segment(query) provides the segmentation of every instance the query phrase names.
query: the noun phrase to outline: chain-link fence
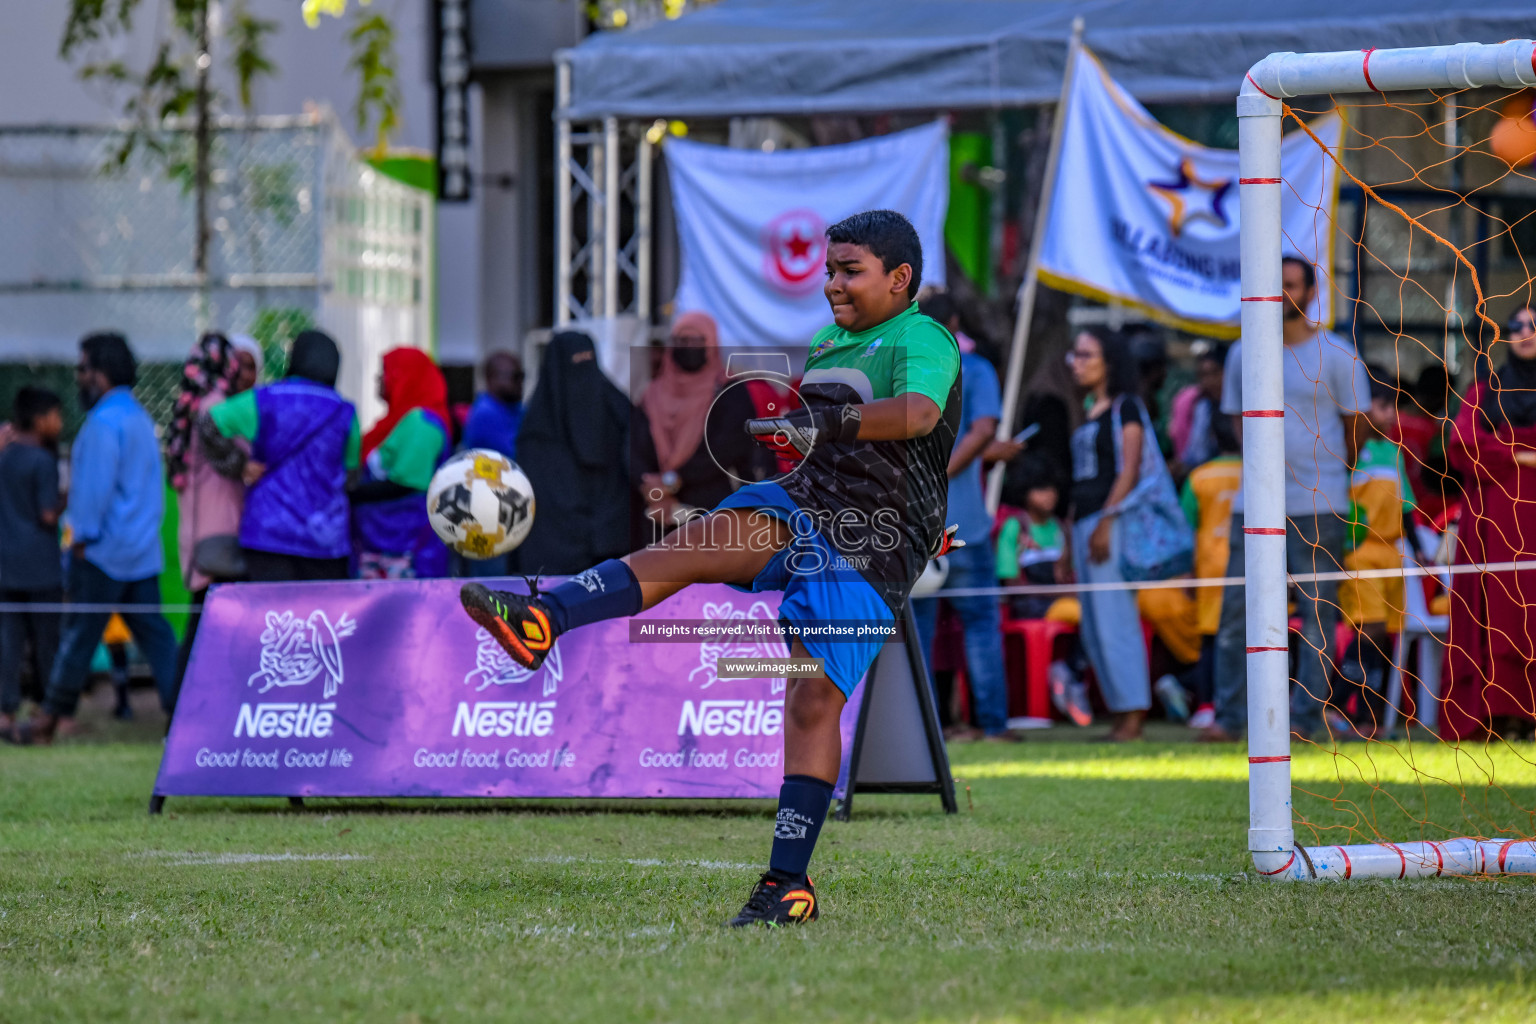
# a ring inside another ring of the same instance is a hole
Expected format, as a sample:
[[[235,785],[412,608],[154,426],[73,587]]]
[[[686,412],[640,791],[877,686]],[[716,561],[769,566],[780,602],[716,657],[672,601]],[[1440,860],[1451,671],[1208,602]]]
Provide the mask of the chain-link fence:
[[[343,351],[341,390],[358,403],[365,421],[378,412],[372,385],[382,351],[401,345],[432,346],[433,197],[389,178],[360,160],[332,115],[221,120],[214,133],[208,205],[211,239],[206,280],[194,273],[193,135],[184,127],[142,138],[125,160],[117,160],[127,138],[121,127],[0,128],[0,223],[7,227],[0,265],[0,418],[22,382],[41,383],[68,395],[78,339],[90,330],[111,329],[125,333],[142,363],[139,397],[161,423],[167,419],[177,391],[180,365],[202,326],[255,335],[266,349],[268,378],[282,373],[285,345],[298,330],[316,324],[333,334]]]

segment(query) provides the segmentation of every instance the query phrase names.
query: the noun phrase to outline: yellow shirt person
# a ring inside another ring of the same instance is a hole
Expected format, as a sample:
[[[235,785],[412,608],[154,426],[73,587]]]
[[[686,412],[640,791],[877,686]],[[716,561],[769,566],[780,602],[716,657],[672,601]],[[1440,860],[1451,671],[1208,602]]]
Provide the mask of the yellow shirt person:
[[[1399,569],[1403,563],[1398,545],[1403,536],[1403,513],[1413,508],[1411,488],[1400,446],[1378,436],[1363,443],[1351,480],[1351,513],[1344,566],[1346,570]],[[1339,584],[1339,601],[1342,617],[1356,631],[1368,623],[1385,623],[1389,634],[1402,629],[1405,599],[1403,578],[1344,580]]]
[[[1186,480],[1181,497],[1182,508],[1195,531],[1194,575],[1199,578],[1220,578],[1226,576],[1230,551],[1229,538],[1233,501],[1241,489],[1242,459],[1236,454],[1222,454],[1194,469]],[[1196,597],[1199,634],[1211,636],[1217,634],[1220,616],[1222,587],[1198,587]]]

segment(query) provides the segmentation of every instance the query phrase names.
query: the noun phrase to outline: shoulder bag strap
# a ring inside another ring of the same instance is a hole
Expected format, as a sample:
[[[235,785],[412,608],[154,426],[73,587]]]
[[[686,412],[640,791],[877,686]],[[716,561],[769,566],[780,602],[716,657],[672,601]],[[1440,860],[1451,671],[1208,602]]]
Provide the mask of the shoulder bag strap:
[[[1111,425],[1116,461],[1116,477],[1123,469],[1123,419],[1122,408],[1125,396],[1121,395],[1113,399],[1111,411]]]

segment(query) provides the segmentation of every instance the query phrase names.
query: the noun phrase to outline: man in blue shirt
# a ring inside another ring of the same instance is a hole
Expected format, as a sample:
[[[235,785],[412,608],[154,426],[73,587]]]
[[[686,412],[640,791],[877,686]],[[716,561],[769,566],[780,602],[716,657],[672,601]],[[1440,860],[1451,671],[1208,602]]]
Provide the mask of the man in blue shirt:
[[[137,363],[121,334],[103,333],[84,337],[76,373],[80,402],[89,414],[71,449],[71,490],[66,517],[73,534],[65,589],[71,603],[95,605],[159,605],[163,552],[160,530],[164,507],[163,469],[153,421],[132,395]],[[12,739],[20,743],[50,743],[59,721],[74,715],[89,672],[91,659],[109,618],[108,612],[94,610],[68,613],[40,715],[16,726]],[[163,708],[170,714],[175,704],[176,637],[159,610],[123,612],[122,617],[154,673]]]
[[[498,452],[510,459],[515,458],[516,442],[524,410],[522,401],[525,377],[521,360],[510,352],[502,350],[490,353],[484,364],[485,391],[477,396],[468,415],[461,440],[461,450],[484,448]],[[455,575],[476,578],[507,576],[510,564],[508,555],[482,560],[472,560],[455,555]]]
[[[994,440],[1000,415],[999,382],[989,361],[962,342],[960,359],[962,396],[960,432],[949,459],[948,519],[959,527],[955,537],[966,545],[949,551],[945,589],[996,587],[991,539],[992,517],[986,512],[982,471],[984,461],[1006,460],[1022,450],[1015,442]],[[998,599],[990,596],[946,598],[959,616],[964,630],[966,676],[970,687],[975,718],[986,738],[1003,740],[1016,738],[1007,728],[1007,701]],[[949,328],[959,339],[959,317],[953,300],[943,292],[919,301],[921,312]],[[931,653],[937,615],[937,598],[913,600],[913,611],[923,649]],[[951,730],[951,738],[975,738],[974,731],[964,724]]]
[[[496,451],[510,458],[514,457],[516,440],[523,413],[522,400],[525,376],[521,362],[516,355],[504,350],[491,353],[484,364],[485,391],[476,397],[466,421],[461,441],[462,448],[484,448]]]

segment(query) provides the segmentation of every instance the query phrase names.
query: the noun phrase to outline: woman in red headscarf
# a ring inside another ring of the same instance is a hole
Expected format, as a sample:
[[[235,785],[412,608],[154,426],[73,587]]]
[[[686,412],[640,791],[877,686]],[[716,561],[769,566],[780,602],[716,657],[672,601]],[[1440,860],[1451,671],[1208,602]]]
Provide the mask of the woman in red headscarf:
[[[384,355],[378,393],[387,406],[386,414],[362,438],[362,480],[352,491],[354,537],[360,578],[371,579],[446,576],[448,567],[447,550],[431,529],[424,496],[435,471],[451,452],[446,381],[429,355],[414,348],[395,348]]]
[[[743,483],[770,476],[773,462],[743,429],[746,421],[758,415],[745,385],[730,386],[719,350],[717,327],[712,317],[702,312],[685,312],[674,321],[666,354],[654,379],[647,386],[638,403],[640,422],[633,434],[633,462],[646,518],[644,543],[654,542],[699,510],[709,510]]]

